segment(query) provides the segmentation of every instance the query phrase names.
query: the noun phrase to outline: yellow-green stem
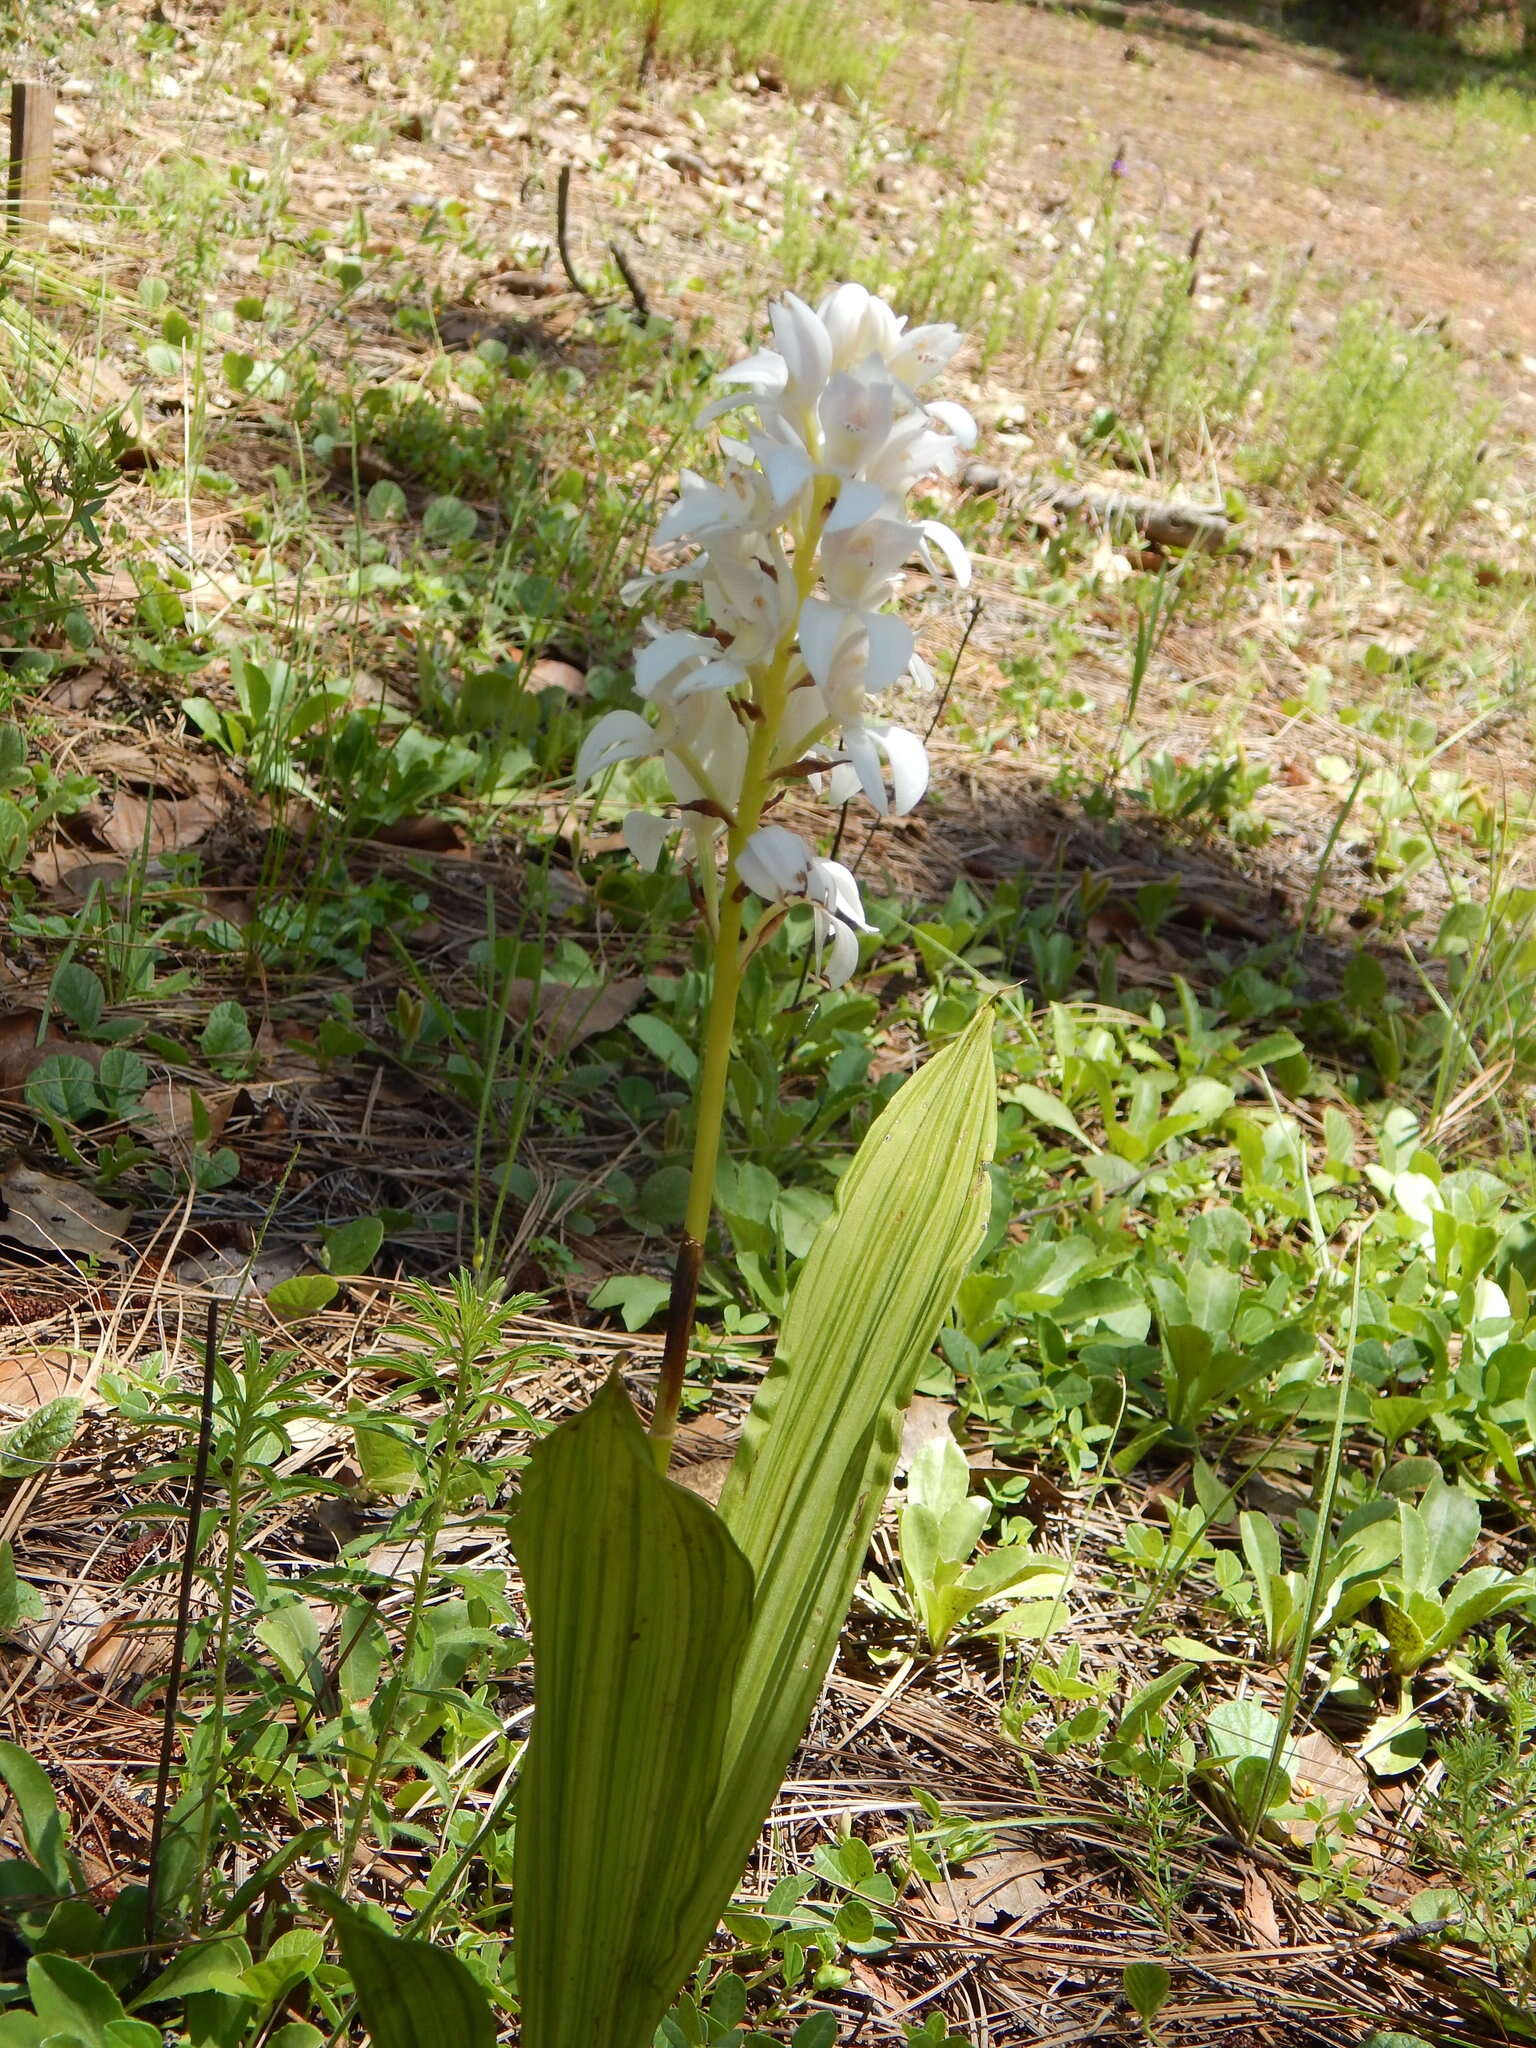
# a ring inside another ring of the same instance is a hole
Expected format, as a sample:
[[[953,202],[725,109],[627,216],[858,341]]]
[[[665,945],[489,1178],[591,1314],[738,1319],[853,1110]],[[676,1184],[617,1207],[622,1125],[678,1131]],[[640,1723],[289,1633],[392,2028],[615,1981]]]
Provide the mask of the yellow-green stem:
[[[662,1362],[650,1429],[659,1470],[667,1471],[674,1443],[714,1191],[738,999],[743,971],[743,896],[736,865],[739,854],[758,827],[769,793],[774,747],[782,720],[796,632],[789,630],[758,682],[740,803],[727,836],[727,857],[713,951],[711,996],[706,1018],[696,1096],[696,1129],[682,1236],[674,1268]],[[822,503],[818,501],[795,553],[796,616],[814,581],[816,553],[830,505]]]

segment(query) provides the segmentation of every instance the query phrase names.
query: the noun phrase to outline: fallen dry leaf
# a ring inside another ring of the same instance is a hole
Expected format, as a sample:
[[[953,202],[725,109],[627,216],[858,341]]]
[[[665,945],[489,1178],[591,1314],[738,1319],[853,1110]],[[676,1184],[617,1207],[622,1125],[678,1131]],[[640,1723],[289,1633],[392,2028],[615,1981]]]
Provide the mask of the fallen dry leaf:
[[[152,855],[186,848],[199,843],[220,820],[221,813],[201,795],[147,800],[119,791],[102,825],[102,835],[111,848],[127,857],[144,851]]]
[[[507,1010],[512,1022],[522,1025],[535,1013],[535,1027],[549,1052],[561,1055],[595,1036],[615,1028],[637,1006],[647,990],[642,978],[625,978],[597,986],[577,986],[549,981],[515,980],[508,985]]]
[[[0,1236],[40,1250],[120,1260],[124,1254],[123,1230],[129,1212],[105,1202],[77,1184],[15,1158],[0,1175]]]
[[[0,1355],[0,1406],[32,1410],[75,1390],[80,1378],[80,1361],[77,1355],[63,1348],[48,1347],[8,1356]]]
[[[903,1417],[901,1445],[896,1468],[897,1475],[905,1475],[918,1452],[925,1444],[953,1435],[951,1423],[956,1410],[954,1403],[921,1395],[914,1395]]]
[[[137,1128],[149,1141],[177,1153],[190,1152],[194,1143],[194,1098],[199,1096],[208,1117],[207,1143],[216,1145],[243,1089],[235,1088],[200,1090],[181,1080],[168,1079],[151,1084],[144,1092],[141,1101],[145,1114]]]
[[[107,888],[126,873],[125,863],[117,858],[104,858],[99,848],[74,845],[62,839],[33,854],[25,864],[26,869],[54,899],[63,897],[82,903],[94,884]]]
[[[533,663],[528,676],[528,684],[532,689],[557,688],[572,698],[585,697],[587,690],[587,678],[585,672],[568,662],[552,658],[541,658]]]
[[[1277,1947],[1284,1946],[1273,1893],[1266,1879],[1259,1870],[1249,1867],[1243,1873],[1243,1914],[1256,1941],[1262,1946]]]
[[[60,677],[52,682],[44,693],[44,701],[57,708],[78,711],[86,709],[109,684],[110,678],[105,670],[92,668]]]
[[[155,758],[146,748],[128,742],[104,740],[90,748],[85,761],[91,771],[104,776],[114,776],[139,788],[183,791],[189,786],[173,765]]]
[[[20,1102],[24,1100],[26,1082],[43,1062],[58,1055],[68,1055],[84,1059],[94,1070],[99,1067],[103,1048],[73,1039],[50,1030],[39,1044],[35,1033],[42,1020],[41,1012],[31,1009],[11,1013],[0,1019],[0,1102]]]
[[[962,1871],[953,1872],[929,1894],[934,1916],[960,1926],[987,1927],[1000,1920],[1017,1921],[1030,1917],[1051,1905],[1051,1894],[1039,1881],[1039,1874],[1046,1866],[1032,1850],[995,1849],[972,1857]]]
[[[1342,1750],[1321,1731],[1314,1729],[1293,1739],[1285,1760],[1291,1775],[1293,1803],[1299,1805],[1321,1796],[1331,1817],[1352,1808],[1371,1806],[1370,1781],[1365,1769],[1356,1758]],[[1299,1817],[1281,1822],[1286,1832],[1297,1844],[1310,1844],[1317,1834],[1317,1822]]]
[[[721,1455],[704,1457],[688,1463],[677,1465],[668,1475],[674,1482],[708,1502],[712,1506],[718,1506],[722,1492],[733,1462],[732,1456]]]
[[[377,843],[418,851],[454,854],[467,853],[468,843],[462,827],[454,820],[438,815],[424,814],[402,818],[378,828],[372,836]]]

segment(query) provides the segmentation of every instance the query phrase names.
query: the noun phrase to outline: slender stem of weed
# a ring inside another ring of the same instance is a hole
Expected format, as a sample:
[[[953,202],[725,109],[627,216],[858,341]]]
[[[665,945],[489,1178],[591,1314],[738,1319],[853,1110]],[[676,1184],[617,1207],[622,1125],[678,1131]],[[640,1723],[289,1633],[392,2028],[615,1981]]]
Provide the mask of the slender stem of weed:
[[[443,1433],[438,1482],[428,1500],[421,1526],[421,1559],[412,1584],[411,1600],[394,1669],[380,1699],[375,1724],[377,1733],[366,1776],[355,1797],[338,1868],[336,1890],[345,1889],[376,1790],[390,1752],[397,1711],[406,1687],[431,1587],[437,1546],[453,1492],[453,1484],[466,1435],[466,1417],[478,1386],[475,1370],[476,1344],[465,1319],[461,1315],[454,1369],[454,1393]]]
[[[186,1531],[179,1583],[171,1665],[163,1715],[146,1883],[144,1938],[146,1950],[154,1947],[159,1900],[162,1852],[180,1694],[197,1561],[199,1532],[211,1450],[217,1343],[217,1301],[208,1301],[197,1452],[187,1507]]]
[[[1290,961],[1293,965],[1311,928],[1337,843],[1362,788],[1369,771],[1367,765],[1362,765],[1344,802],[1333,821],[1311,884],[1301,919],[1296,928],[1289,955]]]
[[[571,169],[569,163],[560,167],[557,183],[556,237],[558,257],[563,271],[572,287],[580,296],[591,299],[592,294],[589,287],[582,281],[574,268],[568,240]]]
[[[1281,1713],[1259,1796],[1244,1821],[1248,1843],[1252,1845],[1263,1824],[1293,1728],[1323,1596],[1323,1575],[1337,1495],[1358,1325],[1363,1253],[1357,1242],[1347,1342],[1344,1349],[1328,1456],[1316,1508],[1303,1607],[1289,1667]]]

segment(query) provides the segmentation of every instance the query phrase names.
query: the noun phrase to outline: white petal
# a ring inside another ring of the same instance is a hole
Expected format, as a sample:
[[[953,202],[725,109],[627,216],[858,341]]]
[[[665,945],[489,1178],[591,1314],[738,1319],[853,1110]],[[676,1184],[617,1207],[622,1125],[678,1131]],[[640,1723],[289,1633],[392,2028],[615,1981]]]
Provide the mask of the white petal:
[[[953,401],[939,400],[927,403],[926,410],[929,416],[947,427],[960,447],[967,450],[975,446],[978,436],[977,424],[968,410]]]
[[[644,758],[659,751],[660,741],[656,731],[644,717],[627,710],[615,710],[600,718],[587,734],[578,753],[574,778],[579,787],[623,760]]]
[[[838,535],[877,519],[899,519],[901,509],[899,500],[876,484],[863,481],[852,481],[844,484],[825,523],[824,532],[829,535]]]
[[[921,691],[929,694],[936,686],[936,678],[931,667],[921,655],[914,652],[909,660],[907,672],[915,686]]]
[[[852,616],[848,611],[811,597],[801,607],[798,630],[799,645],[806,667],[818,685],[826,688]]]
[[[776,342],[787,367],[786,392],[795,394],[803,401],[814,400],[820,393],[832,368],[832,345],[825,327],[812,309],[791,292],[783,300],[770,305],[769,314]]]
[[[919,389],[945,368],[962,344],[963,337],[954,325],[944,323],[914,329],[903,335],[900,349],[890,359],[891,372],[914,389]]]
[[[849,761],[840,761],[834,765],[827,779],[827,792],[830,803],[841,806],[850,802],[860,793],[860,784],[857,772]]]
[[[768,483],[774,513],[780,513],[791,504],[814,474],[811,462],[802,450],[769,441],[766,436],[753,435],[754,449]]]
[[[669,678],[692,661],[706,660],[718,652],[716,644],[695,633],[678,628],[662,632],[637,650],[634,660],[635,687],[639,695],[648,699]]]
[[[834,860],[817,858],[811,862],[807,891],[811,899],[831,911],[843,921],[863,931],[872,931],[876,928],[866,920],[856,879],[846,866]]]
[[[815,913],[821,970],[829,986],[835,988],[843,986],[857,969],[859,958],[859,945],[857,936],[851,929],[818,907]]]
[[[788,366],[784,356],[773,350],[762,349],[719,373],[715,381],[726,386],[745,385],[756,391],[770,393],[782,391],[788,377]]]
[[[868,657],[864,686],[870,694],[879,694],[889,688],[905,673],[914,657],[914,633],[904,620],[889,612],[876,612],[862,615],[868,642]]]
[[[935,567],[929,550],[935,546],[945,558],[957,584],[962,588],[968,587],[971,577],[971,565],[968,553],[958,536],[947,526],[937,521],[922,522],[923,552],[930,565]]]
[[[930,766],[924,742],[915,734],[894,724],[872,729],[890,765],[892,784],[892,809],[896,815],[904,815],[914,809],[928,787]]]
[[[866,288],[856,282],[846,282],[832,289],[820,302],[816,310],[827,330],[836,358],[843,362],[851,360],[855,349],[859,346],[870,301],[870,295]]]
[[[783,826],[765,826],[752,833],[735,861],[739,877],[753,892],[769,902],[803,895],[812,860],[809,848],[797,834]]]
[[[843,733],[843,747],[857,775],[861,789],[878,813],[885,815],[889,809],[879,751],[873,738],[866,728],[858,724],[850,724]]]
[[[677,821],[664,818],[650,812],[637,810],[626,813],[621,830],[626,846],[641,867],[650,873],[655,870],[667,841],[678,830]]]
[[[735,688],[746,682],[747,674],[741,663],[716,657],[687,672],[675,685],[675,698],[680,702],[701,693]]]

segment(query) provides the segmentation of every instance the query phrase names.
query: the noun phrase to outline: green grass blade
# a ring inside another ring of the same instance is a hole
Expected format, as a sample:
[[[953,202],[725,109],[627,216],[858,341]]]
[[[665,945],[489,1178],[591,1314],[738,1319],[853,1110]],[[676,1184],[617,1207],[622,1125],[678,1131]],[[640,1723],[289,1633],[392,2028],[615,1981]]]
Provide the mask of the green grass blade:
[[[553,1432],[533,1451],[512,1536],[527,1588],[534,1645],[535,1715],[519,1793],[515,1864],[517,1958],[525,2048],[635,2048],[648,2041],[714,1925],[741,1863],[718,1898],[707,1879],[715,1861],[708,1835],[731,1699],[752,1612],[752,1573],[720,1520],[704,1502],[663,1478],[621,1382],[612,1378],[588,1409]]]

